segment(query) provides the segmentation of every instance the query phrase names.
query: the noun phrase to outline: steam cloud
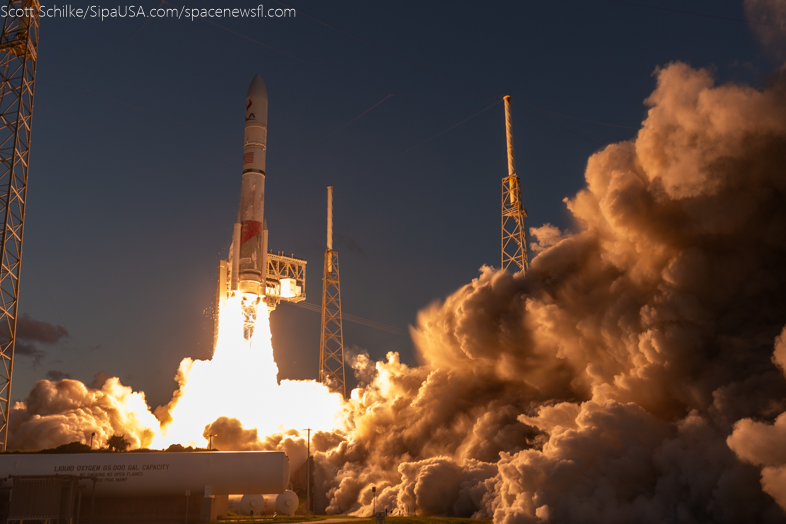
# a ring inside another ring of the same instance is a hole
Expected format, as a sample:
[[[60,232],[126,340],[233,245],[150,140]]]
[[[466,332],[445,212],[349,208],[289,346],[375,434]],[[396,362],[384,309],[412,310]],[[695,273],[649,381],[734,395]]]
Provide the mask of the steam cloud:
[[[710,73],[676,62],[657,71],[657,87],[647,102],[650,110],[635,141],[610,145],[590,158],[586,172],[587,187],[567,203],[580,232],[566,235],[548,226],[533,232],[542,248],[527,275],[508,275],[485,268],[478,279],[421,313],[413,333],[422,366],[408,369],[393,356],[376,365],[377,379],[353,398],[346,441],[316,455],[325,473],[328,511],[370,514],[375,484],[378,505],[412,511],[495,518],[495,522],[783,522],[784,513],[762,489],[758,469],[738,458],[725,442],[738,420],[751,417],[765,424],[784,409],[776,409],[786,393],[786,382],[772,362],[773,340],[786,322],[786,211],[782,204],[786,190],[786,89],[779,81],[761,91],[737,85],[715,86]],[[763,474],[765,491],[786,477],[785,468]],[[782,455],[758,463],[784,465],[786,458]]]
[[[68,379],[56,381],[42,380],[38,382],[24,402],[17,402],[11,411],[9,429],[8,449],[45,449],[76,441],[87,443],[91,441],[91,433],[95,433],[94,444],[98,447],[104,446],[111,435],[125,435],[133,447],[148,447],[154,435],[153,428],[158,426],[158,422],[148,409],[143,393],[137,393],[122,385],[116,376],[105,380],[100,388],[87,387],[80,381]]]
[[[586,171],[587,187],[567,202],[577,233],[561,232],[549,224],[531,231],[539,246],[527,275],[510,275],[485,267],[477,279],[421,312],[412,334],[421,364],[408,367],[394,352],[376,364],[360,354],[352,365],[364,382],[343,408],[341,428],[312,435],[318,511],[371,515],[376,486],[376,506],[396,511],[492,518],[499,523],[576,522],[620,523],[701,522],[784,522],[786,518],[786,412],[786,378],[786,333],[773,345],[786,321],[786,84],[777,79],[763,91],[740,85],[715,85],[710,72],[675,62],[656,71],[657,87],[647,101],[649,112],[635,140],[611,145],[589,158]],[[135,395],[112,379],[97,391],[75,381],[39,382],[26,402],[15,409],[11,434],[19,447],[41,446],[44,438],[60,445],[100,419],[133,435],[141,446],[149,419],[130,418],[112,400]],[[236,419],[220,418],[204,429],[221,449],[286,449],[300,466],[305,460],[303,434],[259,435]],[[66,429],[52,433],[54,419]]]
[[[774,424],[753,420],[749,418],[743,419],[736,423],[732,435],[728,437],[727,442],[730,448],[743,460],[763,467],[762,474],[762,484],[764,491],[772,496],[777,502],[780,507],[786,509],[786,450],[782,447],[786,439],[786,413],[782,413],[775,419]],[[775,352],[772,358],[777,366],[786,372],[786,328],[776,340]]]

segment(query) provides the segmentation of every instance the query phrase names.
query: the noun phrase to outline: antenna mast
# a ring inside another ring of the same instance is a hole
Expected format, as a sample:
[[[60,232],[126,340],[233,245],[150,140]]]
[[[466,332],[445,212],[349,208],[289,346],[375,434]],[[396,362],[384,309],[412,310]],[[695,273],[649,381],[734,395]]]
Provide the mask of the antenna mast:
[[[344,367],[343,335],[338,254],[333,248],[332,197],[333,187],[328,185],[327,238],[327,247],[325,255],[323,282],[319,382],[326,384],[332,390],[340,392],[346,399],[346,389]]]
[[[507,271],[509,267],[515,272],[527,272],[529,264],[524,219],[527,215],[526,211],[521,202],[521,190],[519,178],[516,174],[511,115],[510,96],[505,96],[504,101],[506,124],[508,175],[502,179],[501,266],[502,270]]]

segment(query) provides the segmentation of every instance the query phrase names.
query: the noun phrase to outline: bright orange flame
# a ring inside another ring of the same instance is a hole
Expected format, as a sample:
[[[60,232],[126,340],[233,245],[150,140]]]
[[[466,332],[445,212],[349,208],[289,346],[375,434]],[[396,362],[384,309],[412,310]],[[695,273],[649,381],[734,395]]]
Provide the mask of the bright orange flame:
[[[338,419],[344,403],[340,394],[330,392],[326,386],[315,381],[277,381],[278,369],[273,356],[268,308],[253,295],[236,294],[225,301],[219,312],[219,328],[217,344],[212,359],[204,361],[187,358],[181,362],[178,374],[180,385],[179,395],[170,411],[172,422],[161,427],[161,433],[153,440],[153,447],[165,448],[174,443],[203,447],[205,443],[202,435],[206,427],[221,416],[237,418],[246,429],[256,428],[260,438],[284,430],[309,428],[328,431],[341,424]]]

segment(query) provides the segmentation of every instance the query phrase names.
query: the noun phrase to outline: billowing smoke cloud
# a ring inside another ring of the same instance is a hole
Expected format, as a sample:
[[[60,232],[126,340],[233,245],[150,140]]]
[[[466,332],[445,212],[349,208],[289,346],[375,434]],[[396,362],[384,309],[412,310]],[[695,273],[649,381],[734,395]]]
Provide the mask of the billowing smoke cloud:
[[[747,418],[740,420],[735,424],[734,431],[727,441],[728,445],[743,460],[763,467],[761,475],[761,481],[763,490],[774,498],[780,507],[786,510],[786,448],[784,444],[786,440],[786,412],[779,414],[773,424],[757,421]],[[776,340],[773,361],[786,373],[786,328]]]
[[[534,227],[530,228],[530,234],[535,240],[529,242],[529,249],[533,254],[537,254],[546,249],[555,245],[561,241],[566,235],[555,226],[549,223],[547,223],[540,227]]]
[[[588,159],[585,188],[566,203],[576,222],[571,234],[546,225],[533,231],[539,247],[527,274],[510,275],[485,267],[474,281],[422,311],[412,332],[420,365],[408,366],[393,352],[381,363],[355,357],[352,368],[364,381],[343,408],[338,428],[312,434],[317,510],[370,516],[376,487],[376,506],[403,513],[484,517],[503,523],[570,522],[604,523],[719,522],[785,522],[786,487],[786,455],[777,446],[786,435],[786,379],[772,360],[773,342],[786,323],[786,86],[777,79],[764,91],[737,85],[716,86],[710,73],[676,62],[656,71],[657,87],[646,102],[650,109],[635,140],[608,146]],[[204,428],[219,449],[285,449],[304,463],[304,432],[262,436],[236,419],[221,417]],[[50,414],[35,419],[30,399],[15,414],[13,435],[31,435],[37,423],[70,411],[47,403]],[[38,383],[42,394],[57,387],[76,388],[72,381]],[[776,345],[776,363],[786,364],[786,343]]]
[[[376,371],[372,361],[367,351],[357,347],[345,348],[345,363],[347,367],[351,368],[356,379],[358,385],[362,387],[372,382],[376,376]]]
[[[91,433],[96,433],[93,441],[96,447],[102,447],[112,435],[125,435],[134,448],[149,446],[159,422],[149,412],[143,393],[136,393],[121,384],[117,378],[108,378],[100,389],[90,388],[77,380],[63,379],[56,382],[45,380],[38,381],[24,402],[17,402],[11,411],[8,448],[23,450],[50,448],[75,441],[86,443],[91,442]]]
[[[543,247],[526,275],[511,276],[485,268],[480,277],[445,300],[421,312],[414,335],[422,365],[411,370],[393,356],[377,365],[378,379],[354,397],[345,442],[318,455],[318,463],[327,470],[328,511],[370,514],[372,485],[377,485],[377,503],[401,510],[494,518],[497,522],[697,522],[784,521],[784,513],[761,488],[758,470],[738,458],[726,443],[736,421],[749,416],[767,422],[783,410],[773,411],[773,402],[785,398],[786,382],[770,360],[773,340],[786,322],[786,208],[786,90],[778,82],[763,91],[736,85],[715,86],[710,72],[675,63],[656,71],[658,86],[646,103],[651,107],[636,140],[609,146],[591,157],[586,170],[587,187],[567,203],[580,232],[567,235],[547,226],[533,232]]]

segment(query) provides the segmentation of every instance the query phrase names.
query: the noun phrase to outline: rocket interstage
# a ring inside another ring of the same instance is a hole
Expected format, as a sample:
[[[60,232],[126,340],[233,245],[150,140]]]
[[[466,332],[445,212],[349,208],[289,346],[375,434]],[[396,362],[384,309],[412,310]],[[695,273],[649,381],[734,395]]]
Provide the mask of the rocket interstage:
[[[268,252],[268,229],[264,211],[267,143],[268,96],[265,83],[258,73],[253,79],[247,93],[245,108],[245,122],[240,203],[234,227],[229,258],[219,262],[217,298],[217,309],[230,294],[241,293],[256,300],[263,300],[271,311],[282,300],[297,302],[305,300],[305,260]]]

